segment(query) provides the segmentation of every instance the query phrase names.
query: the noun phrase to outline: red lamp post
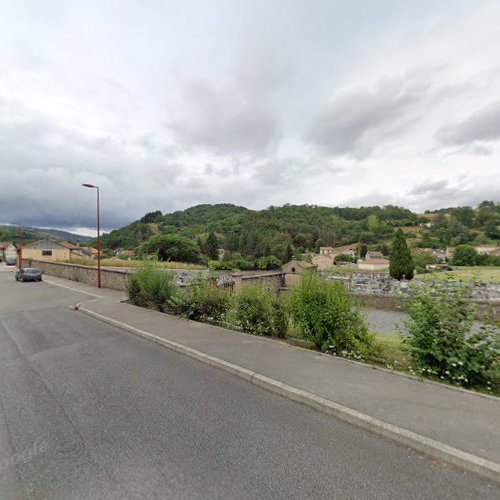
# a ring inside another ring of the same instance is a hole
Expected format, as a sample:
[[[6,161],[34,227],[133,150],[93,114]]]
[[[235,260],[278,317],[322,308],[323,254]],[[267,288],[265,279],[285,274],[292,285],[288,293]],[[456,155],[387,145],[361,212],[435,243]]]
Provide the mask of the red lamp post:
[[[98,261],[98,288],[101,288],[101,250],[100,227],[100,217],[99,194],[99,187],[91,184],[85,183],[81,185],[84,187],[96,189],[97,197],[97,243],[98,257],[97,255]]]

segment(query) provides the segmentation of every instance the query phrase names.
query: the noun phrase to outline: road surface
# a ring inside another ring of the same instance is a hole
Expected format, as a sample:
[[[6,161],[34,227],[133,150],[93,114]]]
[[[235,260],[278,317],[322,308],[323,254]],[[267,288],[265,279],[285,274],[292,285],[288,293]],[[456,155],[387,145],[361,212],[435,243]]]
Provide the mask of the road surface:
[[[46,283],[16,283],[11,272],[0,271],[0,499],[104,499],[317,498],[362,499],[499,498],[500,488],[495,484],[431,460],[394,443],[267,392],[230,375],[71,310],[69,305],[91,297]]]

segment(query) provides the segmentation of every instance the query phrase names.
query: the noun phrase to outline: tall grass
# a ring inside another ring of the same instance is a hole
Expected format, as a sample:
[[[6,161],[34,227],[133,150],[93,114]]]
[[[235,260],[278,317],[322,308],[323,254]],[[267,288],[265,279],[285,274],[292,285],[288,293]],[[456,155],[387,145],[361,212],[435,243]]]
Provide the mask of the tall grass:
[[[196,264],[177,262],[158,262],[156,264],[159,269],[186,270],[207,270],[206,266]],[[105,259],[101,259],[101,265],[104,267],[142,268],[143,261],[135,260]],[[73,258],[69,260],[61,260],[57,262],[68,263],[92,267],[93,266],[97,266],[97,259],[88,259],[79,257],[77,258]]]

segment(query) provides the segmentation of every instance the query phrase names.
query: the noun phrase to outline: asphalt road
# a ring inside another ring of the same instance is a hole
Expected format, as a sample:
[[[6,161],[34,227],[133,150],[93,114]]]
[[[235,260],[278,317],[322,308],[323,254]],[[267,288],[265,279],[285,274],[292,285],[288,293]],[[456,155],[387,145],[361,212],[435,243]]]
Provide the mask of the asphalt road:
[[[253,498],[424,499],[499,498],[500,489],[497,485],[438,463],[384,439],[267,392],[230,375],[109,326],[68,308],[84,296],[46,283],[16,283],[10,272],[0,272],[0,499],[165,499]]]

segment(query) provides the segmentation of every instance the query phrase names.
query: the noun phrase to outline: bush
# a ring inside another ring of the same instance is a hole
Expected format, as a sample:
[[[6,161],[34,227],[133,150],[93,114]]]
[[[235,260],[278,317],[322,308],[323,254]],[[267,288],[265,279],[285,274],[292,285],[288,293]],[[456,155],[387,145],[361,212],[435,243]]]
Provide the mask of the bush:
[[[340,254],[336,256],[335,257],[334,262],[336,263],[334,264],[341,263],[354,263],[356,262],[356,258],[351,256],[347,254]]]
[[[458,245],[455,250],[452,260],[452,265],[461,266],[472,266],[476,265],[477,255],[475,248],[470,245]]]
[[[409,334],[404,340],[405,349],[411,354],[414,372],[426,376],[435,377],[462,386],[488,389],[496,392],[500,391],[500,328],[486,320],[478,331],[473,331],[475,304],[471,301],[473,284],[466,285],[447,280],[430,284],[422,283],[412,287],[412,292],[406,306],[410,319],[405,323]]]
[[[276,257],[272,255],[268,256],[262,257],[257,260],[256,267],[261,270],[277,270],[281,269],[282,265],[282,264],[281,260]]]
[[[277,337],[285,338],[288,331],[289,322],[289,318],[288,303],[285,296],[278,294],[274,293],[271,297],[271,320],[272,334]]]
[[[285,300],[275,292],[260,284],[255,284],[246,286],[240,291],[236,298],[234,315],[236,324],[241,327],[244,331],[257,335],[261,335],[285,337],[288,327],[288,315]]]
[[[224,321],[226,313],[230,309],[232,302],[232,298],[231,291],[225,288],[221,288],[217,286],[214,280],[201,278],[191,282],[182,293],[178,295],[172,306],[172,311],[176,314],[181,315],[193,320],[217,323]]]
[[[130,276],[127,285],[127,293],[130,301],[134,304],[142,306],[152,306],[157,308],[158,310],[163,311],[168,308],[171,302],[178,293],[178,289],[173,272],[159,270],[157,262],[153,261],[144,261],[142,266],[136,270],[136,272]]]
[[[302,276],[301,284],[291,292],[290,303],[290,310],[292,319],[299,327],[304,338],[313,342],[323,351],[334,350],[337,354],[348,355],[368,355],[375,347],[374,338],[370,333],[352,296],[348,292],[343,283],[336,281],[322,280],[314,273],[307,273]]]

